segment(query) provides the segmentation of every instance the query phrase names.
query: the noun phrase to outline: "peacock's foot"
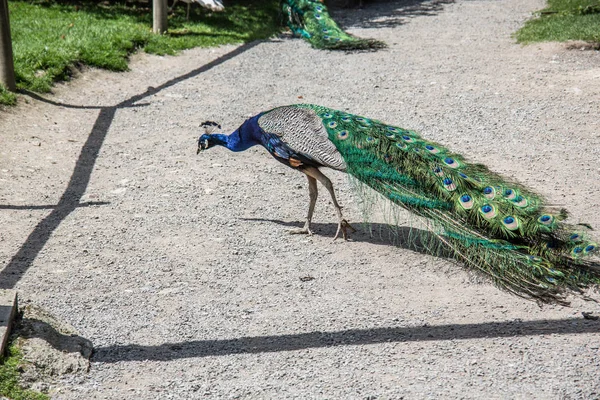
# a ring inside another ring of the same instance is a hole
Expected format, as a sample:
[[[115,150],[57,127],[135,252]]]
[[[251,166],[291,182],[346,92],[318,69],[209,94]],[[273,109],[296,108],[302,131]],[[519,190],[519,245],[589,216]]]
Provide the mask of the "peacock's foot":
[[[289,230],[288,233],[291,234],[300,234],[313,235],[313,233],[308,226],[304,226],[303,228],[298,228]]]
[[[338,223],[338,228],[335,235],[333,240],[335,240],[339,237],[340,231],[342,234],[342,236],[344,240],[348,240],[348,229],[350,229],[354,234],[357,230],[350,225],[347,220],[343,219]]]

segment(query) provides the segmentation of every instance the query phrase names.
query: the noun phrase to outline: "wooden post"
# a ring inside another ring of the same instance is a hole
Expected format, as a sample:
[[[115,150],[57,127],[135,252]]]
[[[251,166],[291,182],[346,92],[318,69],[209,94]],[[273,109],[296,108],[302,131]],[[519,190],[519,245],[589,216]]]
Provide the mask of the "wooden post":
[[[0,82],[8,88],[8,90],[15,91],[16,87],[13,57],[11,37],[8,4],[7,0],[0,0]]]
[[[11,331],[13,322],[17,313],[17,293],[13,290],[0,290],[0,358],[4,356]]]
[[[153,32],[157,34],[162,34],[166,32],[168,28],[167,13],[168,6],[167,5],[167,0],[153,0]]]

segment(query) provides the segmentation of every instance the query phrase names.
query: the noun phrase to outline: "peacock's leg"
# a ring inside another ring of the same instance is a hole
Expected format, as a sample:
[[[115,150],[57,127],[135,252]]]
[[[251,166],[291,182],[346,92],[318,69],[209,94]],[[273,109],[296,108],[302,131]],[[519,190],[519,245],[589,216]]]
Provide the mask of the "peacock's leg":
[[[307,217],[306,222],[303,228],[299,228],[295,229],[289,231],[290,234],[305,234],[312,235],[312,231],[310,230],[310,226],[316,202],[318,195],[317,180],[311,176],[307,174],[307,176],[309,187],[309,194],[310,200],[308,213]]]
[[[347,240],[348,236],[347,230],[349,229],[353,232],[357,231],[344,219],[342,214],[341,207],[338,203],[336,199],[332,183],[329,178],[324,175],[321,171],[314,167],[308,167],[301,170],[306,174],[316,179],[324,185],[330,194],[339,220],[338,227],[335,235],[334,240],[338,238],[341,231],[344,240]]]

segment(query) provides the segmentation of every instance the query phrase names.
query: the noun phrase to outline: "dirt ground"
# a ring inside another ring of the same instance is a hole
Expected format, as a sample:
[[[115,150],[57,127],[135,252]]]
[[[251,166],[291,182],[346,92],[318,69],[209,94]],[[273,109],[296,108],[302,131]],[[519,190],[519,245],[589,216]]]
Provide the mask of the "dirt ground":
[[[533,12],[545,6],[542,0],[463,0],[441,2],[413,0],[369,3],[364,9],[335,13],[340,22],[355,34],[387,41],[389,48],[380,52],[348,54],[313,50],[304,41],[285,38],[239,46],[190,50],[177,57],[134,55],[130,73],[88,70],[50,95],[24,95],[16,108],[0,113],[0,288],[16,288],[23,300],[35,303],[74,328],[95,346],[89,373],[65,376],[50,386],[54,399],[326,398],[365,399],[433,398],[490,399],[600,399],[600,321],[583,320],[581,311],[600,312],[600,304],[573,298],[571,307],[544,306],[512,296],[473,276],[454,262],[424,254],[405,242],[393,245],[378,211],[368,216],[369,226],[362,226],[362,207],[343,174],[330,172],[348,219],[361,227],[349,242],[332,241],[337,222],[331,202],[322,189],[315,216],[315,236],[286,235],[288,228],[302,226],[308,203],[306,178],[271,159],[261,147],[235,154],[220,148],[195,156],[202,121],[217,120],[230,132],[250,116],[278,105],[307,102],[345,110],[414,130],[527,185],[571,210],[572,220],[600,228],[600,51],[569,50],[558,44],[520,46],[511,36]]]

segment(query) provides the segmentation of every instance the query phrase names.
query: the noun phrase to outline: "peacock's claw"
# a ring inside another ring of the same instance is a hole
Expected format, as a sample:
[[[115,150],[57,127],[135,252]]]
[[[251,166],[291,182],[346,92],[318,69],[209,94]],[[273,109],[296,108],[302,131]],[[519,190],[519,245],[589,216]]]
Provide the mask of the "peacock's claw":
[[[349,229],[354,233],[358,231],[350,225],[347,220],[343,219],[338,223],[338,228],[335,235],[333,240],[335,241],[339,236],[340,232],[342,232],[342,236],[344,240],[348,240],[348,234],[347,230]]]
[[[311,236],[313,235],[313,233],[310,229],[310,228],[306,226],[302,228],[300,228],[292,229],[287,232],[290,234],[305,234]]]

